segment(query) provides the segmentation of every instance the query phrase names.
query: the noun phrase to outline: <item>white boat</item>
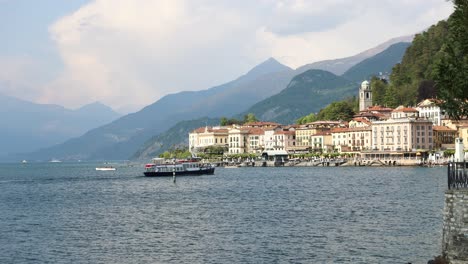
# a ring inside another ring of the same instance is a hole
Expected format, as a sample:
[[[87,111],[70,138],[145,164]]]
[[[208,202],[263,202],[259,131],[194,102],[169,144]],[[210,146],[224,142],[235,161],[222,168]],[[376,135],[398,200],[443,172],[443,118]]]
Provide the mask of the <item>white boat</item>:
[[[27,162],[26,160],[22,160],[23,165],[24,163],[28,163]]]
[[[58,163],[63,162],[57,159],[53,159],[48,162],[53,163]]]
[[[117,168],[111,167],[96,167],[96,171],[115,171],[116,169]]]

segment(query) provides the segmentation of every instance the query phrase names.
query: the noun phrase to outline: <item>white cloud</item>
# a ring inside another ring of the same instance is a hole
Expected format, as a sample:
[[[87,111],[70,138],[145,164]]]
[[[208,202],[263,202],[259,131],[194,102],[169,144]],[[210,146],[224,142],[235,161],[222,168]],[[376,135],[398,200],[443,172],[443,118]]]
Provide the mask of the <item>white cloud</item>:
[[[123,108],[129,105],[146,105],[166,94],[184,90],[197,90],[207,88],[233,79],[267,58],[272,56],[293,67],[320,60],[352,55],[392,38],[417,32],[448,16],[451,11],[451,3],[443,0],[392,0],[374,1],[328,0],[318,1],[296,0],[263,0],[259,1],[201,0],[197,1],[181,0],[96,0],[65,16],[52,25],[49,30],[64,64],[63,70],[60,75],[41,87],[41,91],[36,100],[61,104],[74,107],[97,100],[117,108]]]

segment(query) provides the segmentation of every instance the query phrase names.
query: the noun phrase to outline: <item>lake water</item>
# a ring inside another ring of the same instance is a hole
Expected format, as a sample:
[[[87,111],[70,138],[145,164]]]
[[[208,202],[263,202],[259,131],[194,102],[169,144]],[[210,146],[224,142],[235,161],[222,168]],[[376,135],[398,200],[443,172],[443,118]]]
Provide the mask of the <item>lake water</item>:
[[[175,185],[170,178],[147,178],[142,176],[143,166],[116,165],[118,170],[107,172],[94,171],[98,164],[84,163],[0,164],[0,263],[393,263],[425,263],[440,253],[444,191],[446,187],[446,168],[382,167],[245,168],[231,169],[217,168],[213,176],[178,177]]]

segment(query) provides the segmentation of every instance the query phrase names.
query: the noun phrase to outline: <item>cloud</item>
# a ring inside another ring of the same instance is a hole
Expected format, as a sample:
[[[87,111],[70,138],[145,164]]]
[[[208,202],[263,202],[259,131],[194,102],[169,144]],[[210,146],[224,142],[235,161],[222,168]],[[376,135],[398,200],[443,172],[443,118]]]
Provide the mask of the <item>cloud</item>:
[[[115,108],[127,108],[131,105],[144,106],[169,93],[185,90],[201,90],[234,79],[268,57],[274,57],[294,68],[318,60],[349,56],[379,44],[391,38],[417,32],[448,16],[451,11],[451,3],[440,0],[391,0],[373,1],[329,0],[317,1],[295,0],[266,0],[254,1],[204,0],[193,1],[183,0],[96,0],[61,18],[48,28],[64,66],[58,75],[45,83],[41,82],[36,101],[61,104],[74,107],[93,101],[100,101]]]

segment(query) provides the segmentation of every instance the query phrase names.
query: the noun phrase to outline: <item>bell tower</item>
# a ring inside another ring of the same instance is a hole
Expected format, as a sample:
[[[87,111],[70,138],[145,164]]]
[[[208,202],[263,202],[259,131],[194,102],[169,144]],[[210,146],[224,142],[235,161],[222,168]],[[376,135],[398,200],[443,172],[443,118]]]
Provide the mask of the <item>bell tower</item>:
[[[361,83],[361,86],[359,90],[359,111],[362,111],[372,106],[372,92],[370,87],[370,83],[366,80]]]

